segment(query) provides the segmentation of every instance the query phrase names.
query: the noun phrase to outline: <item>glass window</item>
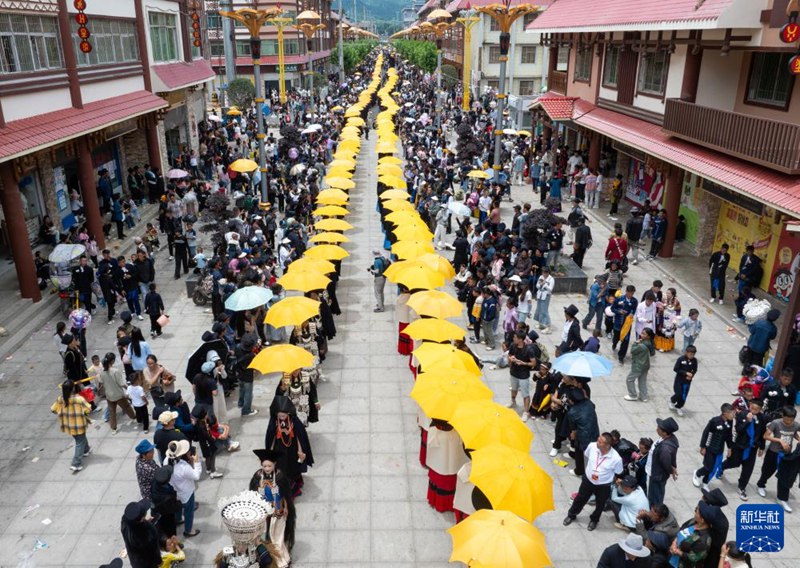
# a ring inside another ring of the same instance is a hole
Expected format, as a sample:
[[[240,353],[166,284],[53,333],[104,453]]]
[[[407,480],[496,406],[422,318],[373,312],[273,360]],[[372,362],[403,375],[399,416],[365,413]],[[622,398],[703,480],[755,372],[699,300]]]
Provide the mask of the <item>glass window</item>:
[[[91,23],[91,35],[92,51],[88,54],[81,53],[79,46],[81,40],[77,37],[78,24],[72,20],[72,39],[75,49],[78,66],[85,66],[140,61],[135,21],[117,20],[110,20],[92,16]]]
[[[489,63],[499,63],[501,54],[500,47],[498,46],[489,46]]]
[[[590,81],[592,68],[593,54],[593,50],[590,46],[576,53],[575,67],[574,74],[574,79],[580,81]]]
[[[236,56],[247,56],[251,55],[251,51],[250,40],[237,40],[235,46],[236,44]]]
[[[224,56],[224,46],[222,41],[211,41],[210,46],[211,56],[219,57]]]
[[[620,48],[615,46],[608,48],[605,52],[605,57],[603,67],[602,85],[608,87],[617,87],[617,81],[618,67]]]
[[[63,64],[61,52],[56,18],[46,16],[0,13],[0,72],[7,73],[27,72],[31,71],[62,68]]]
[[[569,52],[570,50],[568,46],[559,46],[557,52],[556,71],[566,72],[568,70]]]
[[[535,94],[535,80],[520,80],[520,88],[519,92],[520,96],[526,96]]]
[[[149,12],[149,18],[150,34],[152,49],[153,62],[167,62],[179,60],[177,28],[177,20],[176,15],[157,12]]]
[[[665,91],[668,71],[668,54],[664,51],[657,51],[659,52],[645,53],[640,57],[640,61],[638,79],[638,90],[645,93],[657,95],[663,95]]]
[[[747,101],[783,108],[787,108],[792,89],[793,77],[788,71],[788,63],[793,54],[789,53],[771,53],[753,52],[748,86]]]
[[[489,17],[490,23],[490,31],[500,31],[500,27],[498,22],[493,18]]]
[[[526,14],[523,19],[523,29],[524,29],[537,18],[539,13],[535,12],[530,14]]]
[[[521,46],[521,58],[520,63],[525,64],[532,64],[536,63],[536,54],[537,50],[536,46]]]
[[[222,29],[222,16],[218,12],[214,11],[210,11],[206,13],[207,23],[207,29]]]

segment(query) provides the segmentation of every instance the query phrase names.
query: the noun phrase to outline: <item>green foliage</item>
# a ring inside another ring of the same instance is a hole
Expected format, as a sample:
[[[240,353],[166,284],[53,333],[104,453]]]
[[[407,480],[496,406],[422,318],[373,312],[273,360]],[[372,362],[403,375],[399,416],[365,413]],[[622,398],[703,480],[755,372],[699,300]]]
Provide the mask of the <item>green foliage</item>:
[[[228,96],[231,104],[242,110],[246,109],[250,107],[255,97],[255,88],[250,79],[244,78],[237,78],[230,82],[228,86]]]
[[[436,47],[434,43],[427,41],[401,39],[392,42],[400,55],[412,64],[429,73],[433,73],[436,69],[436,63],[437,59],[436,52]]]
[[[401,30],[404,26],[396,19],[384,20],[379,20],[375,22],[375,33],[383,37],[387,37]]]
[[[345,73],[351,72],[354,68],[360,64],[367,55],[377,44],[376,40],[369,39],[348,41],[343,44],[343,54]]]
[[[460,81],[460,78],[457,70],[454,66],[446,64],[442,64],[442,83],[445,88],[450,88]]]

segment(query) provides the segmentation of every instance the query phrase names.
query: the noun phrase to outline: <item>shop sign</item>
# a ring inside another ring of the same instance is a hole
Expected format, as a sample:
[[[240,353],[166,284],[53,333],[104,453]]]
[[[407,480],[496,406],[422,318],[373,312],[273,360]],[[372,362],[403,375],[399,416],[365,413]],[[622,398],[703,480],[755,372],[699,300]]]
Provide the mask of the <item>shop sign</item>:
[[[800,75],[800,55],[795,55],[788,61],[789,69],[790,73],[794,75]]]
[[[786,24],[781,28],[780,33],[780,38],[783,43],[789,44],[794,43],[800,39],[800,24],[795,22],[791,22]]]
[[[707,179],[703,179],[702,188],[706,191],[724,200],[751,211],[757,215],[762,215],[764,208],[763,204],[743,195],[728,189]]]
[[[290,65],[285,65],[285,71],[288,72],[296,72],[298,69],[298,65],[292,64]]]
[[[787,231],[784,225],[779,238],[776,255],[769,282],[769,292],[779,299],[788,302],[790,296],[796,281],[797,272],[800,267],[800,234]]]

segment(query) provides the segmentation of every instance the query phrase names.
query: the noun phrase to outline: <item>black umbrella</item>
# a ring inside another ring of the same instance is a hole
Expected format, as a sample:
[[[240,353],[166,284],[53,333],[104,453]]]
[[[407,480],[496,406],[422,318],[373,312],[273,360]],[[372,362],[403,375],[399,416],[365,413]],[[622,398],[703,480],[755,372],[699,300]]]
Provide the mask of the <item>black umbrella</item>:
[[[210,352],[215,351],[223,362],[226,362],[228,357],[228,348],[226,342],[222,339],[216,339],[204,342],[188,359],[185,376],[191,383],[197,374],[201,372],[201,365],[207,361],[207,357]]]

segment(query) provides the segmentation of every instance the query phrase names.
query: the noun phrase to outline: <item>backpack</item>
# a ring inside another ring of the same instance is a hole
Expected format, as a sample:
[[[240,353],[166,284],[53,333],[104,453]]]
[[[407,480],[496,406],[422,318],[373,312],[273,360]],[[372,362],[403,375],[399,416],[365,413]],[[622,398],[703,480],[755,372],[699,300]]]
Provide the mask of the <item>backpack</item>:
[[[391,260],[383,256],[380,257],[381,261],[381,266],[380,272],[376,275],[381,276],[382,276],[392,263],[391,264]]]
[[[550,361],[550,357],[546,347],[543,343],[541,344],[537,342],[536,345],[539,349],[540,350],[540,354],[539,361],[542,362],[548,362]]]

